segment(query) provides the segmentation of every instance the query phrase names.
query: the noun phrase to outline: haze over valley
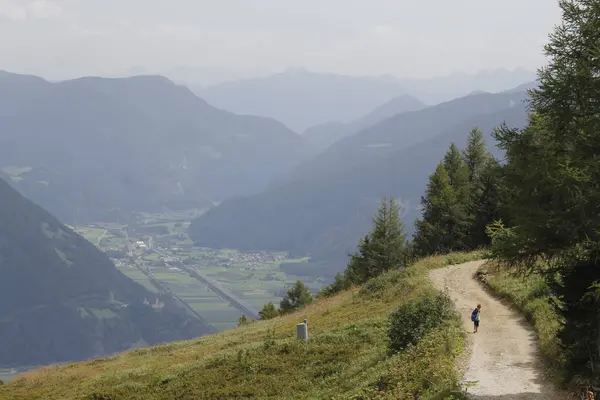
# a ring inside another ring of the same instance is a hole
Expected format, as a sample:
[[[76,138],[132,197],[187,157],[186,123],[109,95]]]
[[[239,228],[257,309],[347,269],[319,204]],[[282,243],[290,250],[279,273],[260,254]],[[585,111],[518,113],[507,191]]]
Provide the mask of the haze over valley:
[[[62,271],[69,279],[41,279],[34,266],[45,257],[14,252],[3,272],[7,284],[4,321],[8,330],[20,328],[3,343],[13,349],[1,359],[3,368],[17,368],[77,360],[174,339],[195,337],[235,326],[242,315],[256,319],[263,304],[282,301],[288,286],[301,279],[314,294],[331,281],[335,273],[344,269],[346,257],[369,226],[374,208],[384,194],[400,198],[407,227],[418,214],[418,202],[428,175],[451,141],[463,145],[468,131],[476,125],[488,134],[502,120],[519,127],[525,123],[524,90],[508,86],[506,92],[471,94],[431,106],[389,84],[376,80],[325,75],[319,78],[334,83],[328,90],[344,99],[362,91],[388,89],[379,106],[347,123],[322,124],[300,135],[273,118],[236,114],[212,106],[187,88],[160,76],[137,76],[126,78],[83,78],[52,83],[35,76],[0,72],[1,127],[0,153],[4,198],[12,198],[3,227],[11,249],[27,240],[52,251],[57,270],[43,269],[52,277]],[[34,346],[36,335],[31,329],[45,329],[35,313],[42,312],[82,342],[66,352],[53,337],[69,338],[62,331],[46,331],[46,339],[55,344],[50,348],[42,342],[33,351],[21,351],[22,346]],[[165,324],[160,337],[137,326],[137,308],[162,315],[164,322],[144,320],[143,324]],[[20,221],[16,209],[28,216],[36,205],[16,194],[17,191],[61,220],[62,226],[48,214],[39,220]],[[35,277],[43,287],[31,290],[51,296],[38,298],[19,289]],[[104,267],[79,267],[80,260],[97,259]],[[336,101],[336,107],[350,115],[357,110]],[[97,299],[86,280],[100,284]],[[105,324],[124,333],[106,333]],[[282,95],[294,102],[294,92]],[[38,321],[29,328],[24,321]],[[57,311],[68,306],[69,314]],[[70,295],[73,284],[80,288]],[[63,298],[51,297],[56,290]]]
[[[449,332],[462,332],[455,305],[439,293],[435,276],[452,277],[449,271],[429,274],[436,269],[478,272],[491,290],[506,290],[503,297],[545,304],[558,292],[567,300],[576,267],[554,282],[538,263],[551,246],[563,262],[573,253],[589,262],[583,241],[553,240],[556,220],[573,218],[587,233],[594,231],[577,218],[597,212],[593,207],[564,216],[545,190],[552,186],[540,170],[554,171],[561,205],[576,211],[583,181],[595,176],[588,158],[597,105],[588,103],[577,112],[552,114],[554,106],[584,102],[597,85],[585,68],[561,76],[578,76],[566,84],[546,68],[558,56],[543,47],[556,24],[569,19],[564,4],[584,1],[479,4],[388,2],[323,2],[233,1],[227,6],[206,1],[179,0],[169,7],[158,1],[0,0],[0,38],[0,70],[0,399],[76,398],[112,400],[131,398],[334,398],[435,398],[465,389],[453,362],[469,340]],[[580,357],[580,325],[554,309],[543,317],[565,320],[565,336],[544,331],[541,350],[581,373],[575,356],[551,353],[545,340],[553,336]],[[536,290],[533,294],[481,260],[490,257],[502,265],[522,265],[535,270]],[[574,136],[548,135],[565,116],[590,118]],[[307,347],[291,340],[291,327],[315,317]],[[306,360],[306,372],[281,376],[283,359]],[[398,345],[394,335],[417,319],[420,324]],[[419,320],[420,307],[431,308],[435,318]],[[558,157],[573,148],[583,149],[572,159]],[[585,296],[598,282],[586,278]],[[587,296],[568,303],[576,309]],[[430,388],[421,374],[434,376]],[[38,368],[66,363],[78,363],[65,367]]]

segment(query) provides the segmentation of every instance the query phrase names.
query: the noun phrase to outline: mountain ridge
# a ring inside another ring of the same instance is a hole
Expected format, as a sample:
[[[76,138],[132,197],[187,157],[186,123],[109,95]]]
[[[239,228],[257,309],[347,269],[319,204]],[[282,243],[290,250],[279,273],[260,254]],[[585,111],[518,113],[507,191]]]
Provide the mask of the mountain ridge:
[[[339,140],[357,133],[364,129],[376,124],[397,114],[410,111],[417,111],[426,107],[426,105],[413,96],[407,95],[401,95],[379,106],[367,114],[359,118],[348,123],[332,122],[312,127],[306,130],[302,135],[314,146],[321,150],[323,150]]]
[[[316,261],[326,261],[327,266],[320,269],[320,273],[332,274],[343,269],[347,254],[355,249],[356,244],[371,223],[372,213],[380,198],[387,195],[399,198],[404,205],[405,219],[408,230],[412,231],[412,220],[419,214],[419,201],[428,178],[452,141],[460,146],[464,145],[468,132],[477,126],[486,134],[489,149],[494,148],[490,135],[493,129],[505,121],[511,126],[523,126],[527,120],[525,104],[516,100],[525,99],[526,93],[520,92],[515,94],[491,94],[471,96],[456,100],[454,105],[436,106],[419,111],[400,114],[355,135],[341,140],[259,194],[251,196],[228,199],[193,221],[189,229],[190,237],[200,246],[231,248],[246,250],[269,250],[288,251],[295,256],[310,256]],[[368,148],[369,140],[393,139],[394,146],[379,148]],[[467,113],[459,113],[457,107],[473,107]]]
[[[297,132],[303,132],[308,128],[334,121],[345,123],[350,122],[398,96],[411,95],[430,105],[446,102],[477,90],[489,92],[499,92],[535,79],[535,72],[520,69],[483,71],[473,74],[457,73],[442,77],[423,79],[396,78],[389,75],[367,77],[315,72],[303,68],[299,68],[260,77],[236,80],[201,88],[194,85],[190,85],[194,92],[219,108],[243,114],[260,115],[275,118]]]
[[[152,210],[205,207],[232,195],[253,193],[266,186],[273,177],[294,167],[316,152],[305,140],[279,122],[268,118],[237,115],[217,109],[187,89],[159,75],[116,79],[89,77],[55,83],[37,79],[31,92],[25,90],[11,112],[0,116],[3,134],[0,138],[0,169],[27,171],[11,177],[11,184],[28,197],[39,203],[65,222],[124,219],[133,210]],[[11,101],[3,88],[11,84],[18,90],[24,77],[6,73],[0,81],[0,104]],[[25,142],[37,145],[25,147]]]

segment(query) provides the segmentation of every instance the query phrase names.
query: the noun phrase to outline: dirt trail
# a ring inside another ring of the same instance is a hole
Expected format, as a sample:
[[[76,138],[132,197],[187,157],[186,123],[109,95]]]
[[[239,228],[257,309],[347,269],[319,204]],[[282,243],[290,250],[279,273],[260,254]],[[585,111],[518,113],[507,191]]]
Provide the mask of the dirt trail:
[[[537,355],[536,336],[523,317],[488,294],[474,278],[474,274],[484,261],[476,261],[431,271],[430,278],[438,290],[446,290],[455,303],[463,318],[463,326],[468,335],[471,352],[465,368],[464,382],[479,381],[476,385],[467,389],[472,398],[481,400],[504,399],[519,400],[566,399],[566,395],[555,392],[550,384],[543,379]],[[478,333],[473,334],[473,324],[470,319],[471,312],[477,304],[482,304],[481,323]]]

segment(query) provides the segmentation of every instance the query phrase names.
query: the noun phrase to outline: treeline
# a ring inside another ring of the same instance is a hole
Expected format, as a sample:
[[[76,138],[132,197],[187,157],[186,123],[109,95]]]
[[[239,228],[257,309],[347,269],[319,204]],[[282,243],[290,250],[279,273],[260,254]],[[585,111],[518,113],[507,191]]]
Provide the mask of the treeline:
[[[499,180],[499,164],[486,149],[483,134],[477,129],[473,129],[469,135],[467,148],[461,152],[453,143],[429,179],[425,195],[421,198],[422,218],[417,221],[413,244],[414,254],[421,256],[476,249],[489,245],[490,239],[486,233],[486,226],[498,218],[500,213]]]
[[[495,258],[516,269],[536,272],[544,276],[552,289],[556,308],[562,323],[560,338],[569,362],[567,368],[570,373],[590,377],[597,387],[600,367],[600,90],[600,0],[571,0],[560,2],[563,17],[562,24],[554,30],[545,49],[550,64],[539,71],[540,87],[530,93],[530,122],[526,128],[519,130],[503,126],[495,132],[495,138],[507,157],[501,172],[501,194],[505,218],[490,226],[488,232],[492,238],[492,251]]]

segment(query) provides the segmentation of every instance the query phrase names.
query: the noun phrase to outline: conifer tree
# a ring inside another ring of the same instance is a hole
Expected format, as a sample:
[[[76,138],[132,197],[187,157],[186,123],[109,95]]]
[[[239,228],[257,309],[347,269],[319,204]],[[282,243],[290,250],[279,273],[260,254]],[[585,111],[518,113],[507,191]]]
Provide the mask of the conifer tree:
[[[470,248],[474,249],[490,245],[491,239],[487,233],[487,226],[498,220],[503,219],[501,195],[500,191],[501,179],[501,168],[497,160],[490,156],[485,162],[485,164],[473,186],[474,195],[472,196],[471,211],[473,217],[470,229]]]
[[[243,314],[238,320],[237,326],[240,327],[248,325],[251,323],[251,320],[246,317],[247,316]]]
[[[371,242],[371,255],[376,266],[378,274],[386,271],[404,266],[406,256],[405,251],[407,238],[401,217],[399,204],[397,200],[392,197],[381,200],[377,214],[374,219],[374,227],[370,234]]]
[[[463,157],[468,170],[469,178],[469,182],[474,183],[480,179],[481,175],[486,167],[486,165],[491,156],[485,147],[485,141],[482,133],[478,128],[474,128],[469,134],[466,148],[463,152]]]
[[[497,163],[486,149],[483,134],[479,129],[475,128],[468,135],[467,146],[463,152],[463,157],[469,172],[469,194],[464,199],[469,223],[467,245],[468,249],[475,249],[489,244],[490,240],[485,227],[499,217],[499,205]]]
[[[562,11],[562,24],[556,27],[544,51],[551,62],[538,72],[540,87],[530,91],[530,120],[526,129],[510,129],[504,125],[494,133],[500,148],[506,152],[506,164],[502,170],[502,195],[507,204],[511,226],[507,227],[497,224],[493,227],[493,249],[497,257],[511,265],[532,269],[546,275],[548,282],[556,282],[554,289],[562,303],[557,309],[564,321],[561,337],[569,352],[574,370],[580,372],[598,371],[600,367],[600,294],[597,288],[600,281],[600,161],[600,49],[600,0],[563,0],[559,2]],[[541,258],[545,261],[542,268],[538,262]]]
[[[444,166],[448,175],[450,184],[454,189],[458,196],[466,195],[469,190],[469,169],[463,158],[463,157],[460,151],[453,142],[444,157]]]
[[[259,311],[259,315],[261,320],[267,320],[272,319],[280,315],[279,314],[279,313],[275,306],[271,301],[263,306],[263,310]]]
[[[350,255],[350,260],[344,275],[347,277],[348,281],[355,284],[365,282],[372,276],[374,276],[376,268],[374,264],[374,257],[372,257],[371,248],[371,242],[370,235],[367,235],[359,241],[358,251]]]
[[[460,227],[457,214],[454,212],[457,208],[458,200],[455,192],[451,184],[449,175],[443,162],[438,164],[434,173],[430,176],[425,195],[421,198],[422,214],[422,218],[416,222],[416,229],[413,243],[415,252],[420,255],[427,255],[439,253],[446,253],[457,247],[456,240],[456,234]]]
[[[378,210],[373,219],[373,227],[370,233],[360,241],[358,252],[351,255],[351,259],[346,271],[346,276],[351,283],[357,284],[365,282],[369,279],[389,270],[404,267],[407,261],[407,237],[404,229],[404,225],[400,215],[400,208],[398,202],[393,198],[384,198],[380,203]]]
[[[297,281],[293,287],[289,289],[286,296],[280,303],[280,312],[283,314],[287,314],[295,311],[313,302],[313,298],[310,292],[303,282]]]

